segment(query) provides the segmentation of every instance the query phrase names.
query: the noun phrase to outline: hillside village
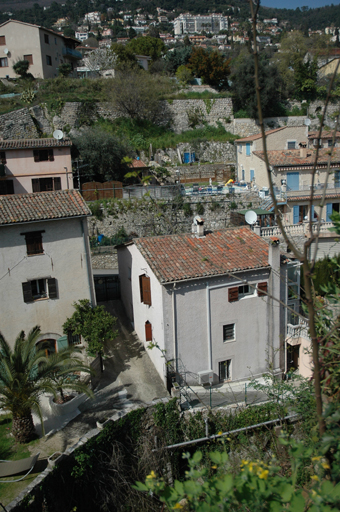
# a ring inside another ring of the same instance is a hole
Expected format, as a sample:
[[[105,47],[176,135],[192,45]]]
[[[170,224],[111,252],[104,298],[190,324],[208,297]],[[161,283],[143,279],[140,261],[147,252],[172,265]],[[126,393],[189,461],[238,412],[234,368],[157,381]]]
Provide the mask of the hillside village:
[[[304,443],[304,476],[299,476],[295,491],[314,499],[313,486],[327,480],[337,489],[336,465],[328,472],[338,453],[336,433],[328,450],[322,448],[324,432],[333,435],[334,423],[322,424],[322,401],[337,412],[338,380],[338,286],[340,201],[339,60],[339,28],[333,23],[317,27],[295,26],[286,11],[260,9],[253,38],[250,13],[243,4],[228,5],[222,12],[187,12],[178,8],[117,6],[80,2],[76,9],[55,2],[48,6],[0,13],[0,438],[0,497],[6,510],[159,510],[170,509],[197,510],[210,491],[199,489],[196,506],[189,488],[183,491],[174,481],[188,479],[190,462],[181,462],[183,450],[203,449],[201,472],[210,466],[207,443],[231,458],[212,467],[220,479],[233,474],[235,496],[248,496],[237,476],[239,466],[255,482],[271,486],[269,476],[291,479],[291,461],[277,441],[285,428],[291,443]],[[318,510],[337,510],[339,494],[318,490],[324,501]],[[265,500],[277,500],[283,508],[292,498],[279,491],[269,492]],[[261,85],[262,115],[258,115],[254,76],[257,71]],[[195,481],[213,482],[210,470]],[[157,479],[175,489],[170,498]],[[259,65],[254,69],[253,51],[260,52]],[[276,456],[281,474],[269,464]],[[312,394],[315,380],[324,391]],[[252,457],[257,471],[248,469]],[[326,113],[322,107],[330,99]]]

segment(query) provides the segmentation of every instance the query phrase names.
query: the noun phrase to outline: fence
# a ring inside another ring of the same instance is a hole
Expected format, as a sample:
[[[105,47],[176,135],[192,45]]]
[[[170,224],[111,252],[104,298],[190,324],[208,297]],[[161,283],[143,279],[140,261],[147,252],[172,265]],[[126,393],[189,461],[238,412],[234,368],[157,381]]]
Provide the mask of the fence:
[[[114,181],[104,182],[106,183],[94,182],[88,182],[81,185],[81,192],[85,201],[92,201],[113,198],[123,198],[123,186],[122,182]]]

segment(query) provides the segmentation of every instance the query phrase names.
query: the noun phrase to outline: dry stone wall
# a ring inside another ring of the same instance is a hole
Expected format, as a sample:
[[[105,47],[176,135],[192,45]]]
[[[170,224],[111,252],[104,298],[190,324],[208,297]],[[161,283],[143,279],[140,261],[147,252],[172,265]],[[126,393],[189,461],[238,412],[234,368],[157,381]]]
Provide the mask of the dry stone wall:
[[[0,116],[0,138],[5,139],[40,138],[39,132],[35,124],[28,108],[24,108],[19,110],[4,114]]]

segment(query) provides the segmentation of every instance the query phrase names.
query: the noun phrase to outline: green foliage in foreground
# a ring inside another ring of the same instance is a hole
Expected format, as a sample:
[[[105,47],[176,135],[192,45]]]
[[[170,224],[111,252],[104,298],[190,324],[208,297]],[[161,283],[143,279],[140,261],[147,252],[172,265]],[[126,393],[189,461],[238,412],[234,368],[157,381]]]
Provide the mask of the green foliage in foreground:
[[[147,151],[151,143],[153,150],[169,148],[170,147],[175,148],[178,143],[195,143],[213,140],[223,142],[232,142],[239,137],[226,131],[221,124],[217,127],[210,126],[206,125],[202,128],[191,130],[178,134],[165,127],[158,126],[147,121],[140,121],[121,118],[111,122],[111,121],[100,119],[94,126],[94,128],[99,127],[104,130],[117,135],[125,136],[136,150],[142,150]]]

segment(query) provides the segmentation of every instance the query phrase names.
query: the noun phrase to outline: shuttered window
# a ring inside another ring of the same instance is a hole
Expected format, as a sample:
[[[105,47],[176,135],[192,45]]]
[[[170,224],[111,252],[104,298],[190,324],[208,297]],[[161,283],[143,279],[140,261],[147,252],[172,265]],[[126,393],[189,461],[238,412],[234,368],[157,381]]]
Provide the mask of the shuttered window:
[[[27,251],[27,255],[35,255],[42,254],[44,253],[42,241],[42,233],[45,231],[34,231],[36,232],[22,233],[20,234],[25,236],[25,238]]]
[[[54,161],[54,156],[53,149],[36,149],[38,150],[33,150],[34,161],[36,162],[47,161]]]
[[[7,195],[14,194],[14,184],[13,180],[0,180],[0,195]]]
[[[147,305],[151,306],[151,293],[150,278],[144,275],[140,275],[142,276],[139,276],[140,288],[140,292],[141,302],[142,302]]]
[[[223,340],[224,342],[231,341],[235,340],[235,324],[228,324],[223,326]]]
[[[33,55],[31,54],[27,54],[29,55],[24,55],[24,60],[28,61],[30,65],[33,65]]]
[[[22,283],[23,294],[23,298],[26,303],[41,299],[48,298],[53,299],[57,298],[57,283],[55,278],[45,278],[41,279],[37,279]]]
[[[259,297],[266,296],[268,291],[268,286],[267,282],[261,282],[263,283],[258,283],[258,295]]]
[[[152,341],[152,324],[148,321],[146,321],[145,324],[145,337],[146,341]]]
[[[6,39],[4,35],[1,35],[0,38],[0,45],[6,45]]]
[[[229,302],[233,302],[238,301],[239,288],[238,287],[228,288],[228,300]]]

